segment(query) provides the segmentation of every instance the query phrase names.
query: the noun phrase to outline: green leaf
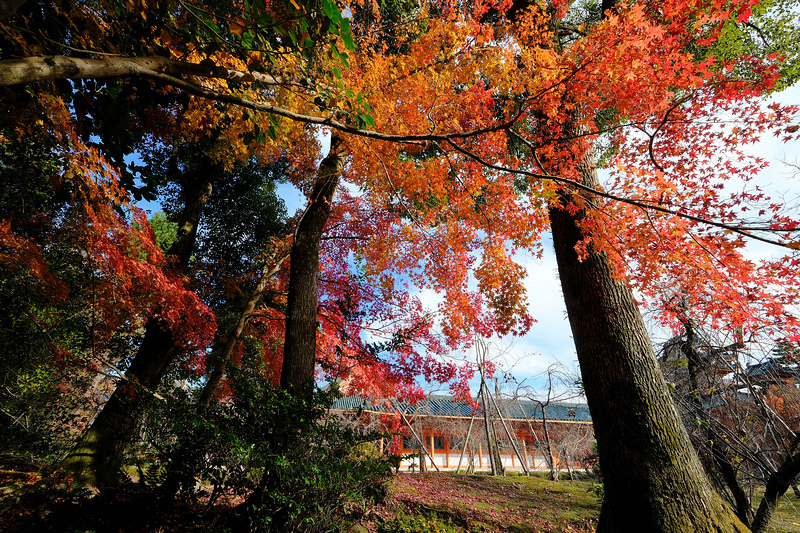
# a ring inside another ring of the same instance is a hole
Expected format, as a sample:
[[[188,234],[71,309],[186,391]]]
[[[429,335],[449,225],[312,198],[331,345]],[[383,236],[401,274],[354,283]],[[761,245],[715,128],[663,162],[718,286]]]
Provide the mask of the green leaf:
[[[322,4],[323,10],[327,16],[334,24],[338,24],[342,19],[341,13],[335,5],[329,0],[322,0]]]
[[[216,33],[220,35],[221,31],[220,27],[209,19],[205,19],[204,22],[208,27]]]
[[[341,36],[345,46],[349,50],[354,51],[356,48],[355,43],[350,32],[350,28],[349,19],[344,19],[341,23],[341,29],[342,27]]]
[[[274,25],[276,30],[280,28],[279,26],[275,26],[276,20],[268,14],[262,14],[258,19],[259,25],[263,27],[273,27]]]
[[[116,84],[109,84],[106,89],[108,94],[111,99],[111,100],[116,101],[119,96],[121,93],[121,88]]]
[[[335,44],[329,49],[329,53],[338,57],[340,61],[345,68],[349,68],[348,56],[347,52],[340,52]]]
[[[334,68],[333,71],[334,75],[337,79],[341,79],[342,77],[342,75],[340,69],[336,68]]]
[[[352,37],[348,35],[342,35],[342,41],[344,41],[344,47],[348,49],[349,50],[355,50],[356,48],[356,44]]]
[[[373,117],[369,114],[360,114],[359,116],[362,122],[368,126],[373,128],[375,127],[375,123]]]

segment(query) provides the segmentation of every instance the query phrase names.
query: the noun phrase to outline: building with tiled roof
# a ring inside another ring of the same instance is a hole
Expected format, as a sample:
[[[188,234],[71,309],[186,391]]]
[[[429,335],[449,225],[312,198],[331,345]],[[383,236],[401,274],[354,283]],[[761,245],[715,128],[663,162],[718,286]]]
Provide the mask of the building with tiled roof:
[[[792,385],[800,384],[800,363],[784,358],[773,358],[757,364],[749,365],[746,370],[746,374],[752,383],[761,386],[766,386],[777,383],[782,383]]]
[[[340,398],[333,406],[333,410],[351,418],[356,417],[361,424],[395,432],[394,452],[402,455],[401,467],[405,468],[448,469],[490,470],[490,463],[486,419],[497,443],[500,461],[505,469],[515,471],[542,469],[549,469],[551,462],[559,469],[587,467],[584,460],[590,454],[593,437],[591,418],[587,405],[575,403],[552,403],[545,406],[538,402],[527,400],[499,400],[496,406],[490,402],[486,418],[479,404],[441,396],[432,396],[415,403],[408,403],[395,400],[367,400],[358,396]],[[391,443],[381,442],[381,451]]]

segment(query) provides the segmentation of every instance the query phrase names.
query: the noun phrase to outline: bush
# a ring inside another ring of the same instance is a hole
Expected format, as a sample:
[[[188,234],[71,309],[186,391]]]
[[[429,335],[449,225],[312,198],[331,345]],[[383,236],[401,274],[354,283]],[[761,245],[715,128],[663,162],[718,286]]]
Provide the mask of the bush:
[[[343,427],[326,413],[339,394],[335,391],[316,390],[311,399],[303,399],[273,388],[263,379],[250,379],[240,373],[234,376],[234,400],[214,406],[204,413],[185,413],[175,421],[174,434],[182,436],[163,456],[169,473],[160,490],[196,503],[202,499],[209,507],[223,495],[244,498],[246,503],[240,506],[252,531],[342,531],[385,497],[385,484],[393,473],[390,458],[377,452],[371,442],[383,435]]]
[[[331,417],[326,416],[326,412],[337,396],[337,392],[325,392],[317,390],[311,403],[280,391],[275,391],[269,411],[269,417],[262,430],[267,439],[261,452],[265,471],[253,502],[254,516],[263,531],[333,531],[346,530],[348,525],[365,514],[372,505],[383,500],[386,496],[385,485],[392,473],[392,466],[388,457],[379,455],[372,446],[363,446],[382,435],[342,427]]]

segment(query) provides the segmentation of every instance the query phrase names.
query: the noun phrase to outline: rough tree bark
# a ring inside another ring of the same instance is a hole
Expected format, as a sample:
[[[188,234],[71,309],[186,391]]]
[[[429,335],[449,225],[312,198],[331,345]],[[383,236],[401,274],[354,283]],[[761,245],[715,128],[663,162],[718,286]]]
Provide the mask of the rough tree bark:
[[[607,256],[588,247],[588,257],[580,259],[576,247],[584,238],[580,223],[588,217],[585,207],[571,214],[566,208],[578,192],[566,190],[561,193],[561,205],[550,206],[549,214],[559,275],[597,442],[599,459],[604,479],[604,499],[597,529],[598,533],[686,533],[724,533],[749,531],[726,505],[708,480],[673,402],[654,353],[646,327],[629,288],[620,280],[614,279]],[[601,189],[591,149],[576,162],[583,184],[595,189]],[[552,17],[550,27],[554,48],[561,52],[560,19]],[[602,9],[606,14],[616,6],[616,0],[602,0]]]
[[[597,531],[619,533],[660,532],[664,533],[748,531],[712,488],[697,457],[670,396],[656,359],[643,321],[628,286],[613,277],[607,257],[593,252],[584,260],[580,259],[574,247],[584,238],[580,227],[585,211],[573,215],[561,207],[553,207],[549,212],[560,279],[594,426],[605,487],[605,496]],[[582,163],[581,174],[585,184],[596,188],[600,185],[590,156]],[[569,202],[568,193],[564,193],[563,202]]]
[[[125,376],[76,446],[60,465],[61,469],[76,476],[86,485],[104,487],[115,485],[119,482],[119,470],[123,460],[125,447],[130,444],[140,424],[140,407],[159,385],[177,351],[172,334],[162,320],[151,317],[147,323],[143,341]],[[167,252],[167,256],[175,259],[171,267],[178,272],[184,272],[188,265],[196,241],[197,229],[203,209],[211,194],[214,172],[206,168],[203,174],[182,178],[186,202],[178,227],[177,239]]]
[[[312,392],[316,354],[319,253],[321,238],[331,210],[331,206],[339,181],[346,157],[340,146],[340,138],[335,133],[332,137],[330,151],[320,164],[316,181],[306,210],[297,226],[290,254],[290,273],[288,287],[284,350],[280,384],[282,389],[293,389],[297,394],[308,395]]]

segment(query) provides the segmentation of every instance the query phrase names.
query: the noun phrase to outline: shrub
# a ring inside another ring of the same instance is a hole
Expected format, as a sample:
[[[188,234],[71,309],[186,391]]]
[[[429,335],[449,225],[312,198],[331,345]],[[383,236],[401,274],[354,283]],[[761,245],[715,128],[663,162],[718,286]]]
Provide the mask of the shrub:
[[[336,390],[324,391],[317,389],[310,399],[303,399],[275,389],[263,379],[233,369],[233,396],[231,401],[221,403],[204,412],[184,412],[174,420],[174,434],[181,437],[162,454],[169,473],[160,487],[170,498],[177,494],[180,498],[196,503],[203,500],[209,507],[223,495],[246,499],[240,507],[253,531],[335,531],[344,530],[385,497],[385,485],[392,473],[390,458],[377,452],[371,442],[383,435],[343,427],[326,413],[339,394]]]
[[[253,513],[261,529],[265,531],[333,531],[346,530],[348,525],[365,514],[372,505],[383,500],[386,496],[385,485],[392,473],[392,465],[388,457],[380,455],[369,443],[382,435],[341,426],[325,413],[337,396],[336,392],[325,392],[318,390],[310,403],[281,391],[275,391],[261,430],[266,439],[259,451],[264,467],[264,473],[253,503]]]

